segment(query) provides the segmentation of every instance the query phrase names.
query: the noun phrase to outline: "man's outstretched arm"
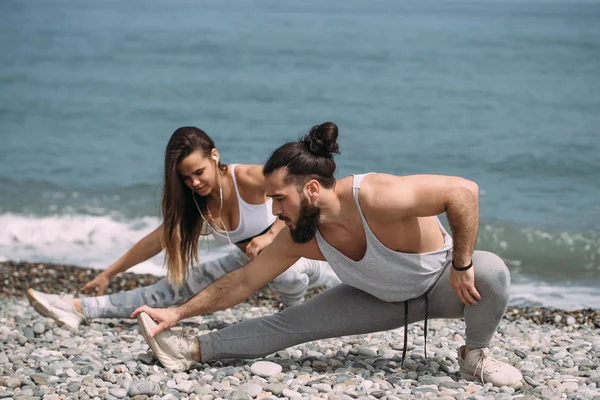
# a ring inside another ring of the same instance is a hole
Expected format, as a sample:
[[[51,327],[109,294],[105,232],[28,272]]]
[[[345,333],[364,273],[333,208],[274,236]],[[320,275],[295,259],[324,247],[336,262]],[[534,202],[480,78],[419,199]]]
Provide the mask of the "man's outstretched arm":
[[[160,324],[150,333],[151,337],[164,330],[170,328],[182,320],[195,316],[202,315],[229,308],[245,300],[276,277],[282,273],[299,259],[301,255],[294,255],[297,250],[296,245],[292,241],[288,229],[283,229],[271,244],[260,253],[257,258],[244,266],[222,277],[201,291],[185,303],[175,308],[157,309],[143,306],[135,310],[131,315],[132,319],[142,312],[147,313]]]

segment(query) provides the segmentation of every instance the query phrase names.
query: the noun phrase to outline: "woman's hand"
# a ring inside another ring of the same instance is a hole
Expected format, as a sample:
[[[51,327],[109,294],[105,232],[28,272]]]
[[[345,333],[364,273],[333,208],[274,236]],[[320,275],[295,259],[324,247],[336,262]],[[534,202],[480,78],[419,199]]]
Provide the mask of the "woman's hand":
[[[472,267],[466,271],[457,271],[450,265],[451,270],[450,275],[450,284],[454,292],[460,300],[463,303],[467,306],[472,305],[476,305],[478,301],[482,299],[475,287],[474,271],[474,267]]]
[[[256,237],[252,239],[249,243],[246,248],[246,253],[249,258],[252,259],[256,258],[259,253],[272,242],[275,236],[269,232],[268,233]]]
[[[158,324],[150,333],[150,337],[153,337],[157,334],[176,325],[180,321],[179,314],[176,308],[151,308],[145,305],[138,308],[132,313],[131,318],[135,318],[139,314],[143,312],[147,313],[151,318],[155,320]]]
[[[85,294],[95,294],[97,297],[103,294],[108,286],[111,279],[104,273],[100,273],[91,281],[86,284],[81,288],[81,292]]]

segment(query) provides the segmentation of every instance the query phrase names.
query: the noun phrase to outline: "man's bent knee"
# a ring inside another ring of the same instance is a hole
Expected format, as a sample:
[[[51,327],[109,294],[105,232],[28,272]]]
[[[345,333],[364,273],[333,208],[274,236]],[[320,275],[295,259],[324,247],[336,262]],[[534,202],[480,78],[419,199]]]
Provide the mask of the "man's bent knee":
[[[505,263],[500,257],[493,253],[485,251],[476,251],[473,256],[473,262],[475,266],[475,282],[477,290],[485,290],[490,289],[494,292],[501,292],[508,293],[510,285],[510,273]]]

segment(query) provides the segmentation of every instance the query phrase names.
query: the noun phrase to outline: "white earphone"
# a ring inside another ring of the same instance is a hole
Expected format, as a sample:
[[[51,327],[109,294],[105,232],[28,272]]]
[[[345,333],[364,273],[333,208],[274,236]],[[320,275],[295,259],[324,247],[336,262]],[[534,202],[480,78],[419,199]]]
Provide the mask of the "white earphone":
[[[214,221],[217,228],[224,231],[225,235],[213,228],[213,233],[221,237],[226,237],[228,240],[230,245],[233,245],[229,236],[227,228],[224,222],[221,218],[221,212],[223,205],[223,194],[222,187],[221,178],[218,167],[218,160],[219,160],[217,155],[213,155],[212,158],[217,166],[216,171],[218,177],[219,183],[220,202],[219,213],[218,217],[222,225],[223,226],[219,226],[216,221]],[[207,225],[208,227],[212,227],[204,216],[196,200],[194,190],[190,186],[190,188],[194,202],[203,220]]]

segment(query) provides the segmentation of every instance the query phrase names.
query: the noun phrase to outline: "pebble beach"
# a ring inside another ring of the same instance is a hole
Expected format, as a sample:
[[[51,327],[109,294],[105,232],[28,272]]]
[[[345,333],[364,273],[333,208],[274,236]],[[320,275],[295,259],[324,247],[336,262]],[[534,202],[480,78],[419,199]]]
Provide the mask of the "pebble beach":
[[[409,398],[466,399],[600,399],[600,310],[567,311],[534,307],[524,308],[509,307],[490,348],[494,356],[519,368],[525,377],[523,387],[518,390],[463,380],[458,375],[457,350],[464,342],[464,322],[460,320],[434,320],[429,322],[428,357],[423,357],[423,323],[409,326],[408,352],[404,367],[400,365],[403,342],[403,329],[310,342],[286,349],[259,360],[236,360],[197,364],[187,372],[167,371],[157,363],[139,331],[135,320],[110,319],[94,320],[74,332],[57,326],[53,321],[36,314],[23,294],[29,286],[48,293],[75,292],[99,271],[73,266],[3,262],[0,267],[0,399],[195,399],[208,400],[225,399],[244,400],[274,398],[352,400],[393,400]],[[193,330],[199,334],[224,327],[242,320],[278,312],[278,296],[264,288],[247,301],[231,309],[184,321],[177,329]],[[112,281],[109,292],[131,289],[156,282],[157,276],[125,273]],[[319,289],[311,291],[310,296],[318,293]]]

